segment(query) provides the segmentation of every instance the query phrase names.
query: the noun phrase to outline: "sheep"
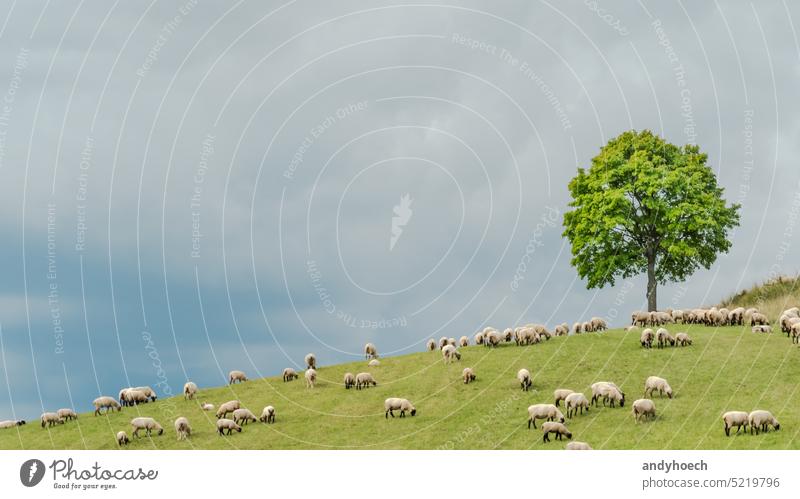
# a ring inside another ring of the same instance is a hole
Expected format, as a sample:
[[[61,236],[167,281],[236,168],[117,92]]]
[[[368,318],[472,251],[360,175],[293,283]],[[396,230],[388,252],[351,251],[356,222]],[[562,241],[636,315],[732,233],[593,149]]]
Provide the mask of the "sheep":
[[[491,331],[485,335],[484,340],[484,345],[491,347],[496,347],[500,344],[501,340],[500,334],[496,331]]]
[[[227,435],[231,435],[232,431],[242,432],[241,426],[240,426],[233,421],[229,419],[219,419],[216,424],[218,432],[220,436],[224,435],[225,430],[227,430]]]
[[[611,408],[615,406],[615,402],[620,401],[620,407],[624,407],[624,401],[625,397],[624,392],[621,391],[618,386],[610,382],[597,382],[591,385],[592,393],[592,397],[591,402],[596,405],[598,400],[601,398],[603,399],[603,405],[605,406],[606,402],[610,401]]]
[[[554,392],[554,406],[559,407],[561,401],[566,399],[568,395],[569,395],[575,392],[569,389],[556,389]]]
[[[671,399],[673,396],[673,392],[666,379],[655,376],[649,376],[646,380],[645,384],[644,395],[646,397],[650,397],[655,390],[662,396],[665,394]]]
[[[800,322],[797,323],[792,325],[790,332],[792,339],[792,343],[796,343],[800,342]]]
[[[377,359],[373,359],[369,361],[368,366],[371,367],[375,367],[380,366],[380,361]]]
[[[234,422],[240,425],[246,424],[250,422],[256,422],[257,420],[256,416],[248,409],[244,408],[240,408],[233,411],[233,418]]]
[[[532,424],[534,429],[536,427],[536,419],[544,419],[548,421],[552,421],[557,420],[562,423],[565,421],[564,416],[556,406],[552,404],[536,404],[528,407],[528,429],[530,429]]]
[[[730,431],[735,425],[737,428],[737,435],[743,425],[746,433],[749,422],[749,416],[747,412],[741,411],[729,411],[723,414],[722,419],[724,423],[724,428],[726,436],[730,436]]]
[[[128,406],[133,406],[144,403],[149,403],[150,399],[144,392],[139,390],[129,389],[124,393],[125,403]]]
[[[361,390],[363,386],[363,388],[367,388],[371,385],[376,387],[377,383],[373,377],[371,373],[363,372],[356,375],[356,390]]]
[[[215,407],[213,404],[209,403],[203,403],[201,406],[202,410],[207,411],[212,411],[216,408]]]
[[[737,325],[743,325],[743,321],[745,310],[743,307],[738,307],[731,310],[728,315],[728,321],[731,326]]]
[[[97,398],[93,402],[95,409],[94,414],[96,416],[100,414],[100,409],[105,408],[107,413],[115,408],[118,412],[122,410],[120,405],[113,397],[107,396],[102,396]]]
[[[713,309],[707,313],[707,325],[714,326],[718,326],[723,324],[723,320],[724,318],[722,313],[719,310]]]
[[[42,428],[51,427],[57,424],[64,424],[65,422],[64,418],[60,417],[57,413],[51,412],[46,412],[41,415],[40,420],[41,418],[41,424]]]
[[[557,422],[546,422],[542,424],[543,438],[543,442],[547,443],[550,441],[549,434],[555,432],[557,440],[562,440],[562,436],[566,436],[568,439],[572,439],[572,434],[563,423]]]
[[[192,430],[188,420],[186,417],[179,417],[174,421],[174,426],[177,436],[178,441],[186,439],[190,436]]]
[[[142,430],[146,430],[146,435],[151,436],[151,431],[156,430],[158,435],[162,435],[164,431],[161,425],[152,418],[148,417],[138,417],[131,420],[132,434],[133,437],[139,437],[138,431]]]
[[[461,336],[459,340],[459,344],[461,347],[465,347],[469,346],[469,340],[467,336]]]
[[[582,331],[585,332],[583,333],[594,332],[594,329],[591,323],[587,321],[588,322],[583,322],[582,327]]]
[[[306,380],[306,387],[313,389],[315,385],[317,376],[316,370],[312,368],[308,368],[305,372],[304,376]]]
[[[453,363],[456,360],[460,360],[461,356],[454,346],[447,344],[442,350],[443,359],[445,364]]]
[[[573,334],[578,335],[576,334],[580,334],[583,332],[582,329],[583,325],[581,322],[577,322],[573,324]]]
[[[448,338],[446,337],[441,337],[438,344],[440,350],[445,347],[448,343]]]
[[[684,317],[684,312],[681,310],[673,310],[671,315],[673,323],[683,323],[685,322]]]
[[[506,328],[503,332],[503,338],[505,342],[509,342],[513,340],[514,338],[514,331],[510,328]],[[462,346],[466,346],[468,345],[464,345]]]
[[[436,348],[436,344],[435,340],[431,339],[427,341],[427,350],[430,351],[434,351]]]
[[[632,320],[631,325],[635,325],[643,327],[649,324],[650,318],[650,313],[643,311],[639,311],[632,313]]]
[[[366,343],[365,347],[364,348],[365,358],[368,359],[377,359],[378,357],[377,349],[373,343]]]
[[[773,416],[771,412],[764,410],[755,410],[750,413],[748,417],[748,422],[751,434],[755,431],[756,435],[762,431],[767,432],[770,425],[777,431],[780,429],[780,425],[777,419]]]
[[[308,369],[316,369],[316,358],[315,354],[311,353],[310,353],[305,356],[304,360]]]
[[[656,334],[659,348],[663,348],[669,344],[671,346],[675,346],[676,342],[675,338],[664,328],[659,328]]]
[[[565,400],[565,406],[567,410],[567,417],[571,419],[576,414],[579,409],[581,415],[584,409],[588,412],[590,407],[589,402],[585,395],[579,392],[568,394]]]
[[[690,336],[686,333],[684,332],[679,332],[681,333],[677,333],[675,338],[678,345],[683,346],[692,345],[692,340]]]
[[[791,308],[783,311],[782,315],[785,315],[794,318],[800,318],[800,307],[793,307]]]
[[[5,421],[0,421],[0,429],[4,429],[9,428],[20,426],[26,424],[26,420],[3,420]]]
[[[652,329],[648,328],[643,330],[640,336],[640,343],[643,348],[652,348],[652,343],[655,335]]]
[[[791,327],[796,323],[800,323],[800,318],[793,317],[788,315],[784,313],[780,317],[778,321],[781,327],[781,331],[787,333],[787,337],[791,331]]]
[[[569,328],[564,326],[565,325],[557,325],[554,329],[554,335],[557,336],[567,336],[569,331]]]
[[[484,344],[484,336],[482,332],[479,332],[474,335],[474,341],[476,345],[480,345]]]
[[[119,446],[127,445],[129,443],[129,439],[125,431],[118,431],[116,435],[116,440]]]
[[[132,386],[127,388],[124,388],[119,391],[118,395],[118,399],[119,403],[123,406],[127,406],[126,398],[126,394],[128,390],[133,390]]]
[[[57,415],[61,418],[65,419],[66,420],[78,419],[78,417],[77,413],[73,410],[69,408],[62,408],[57,410]]]
[[[566,450],[593,450],[591,446],[587,443],[578,441],[572,441],[572,442],[567,443]]]
[[[238,370],[234,370],[229,373],[229,384],[233,384],[237,382],[244,382],[248,381],[246,374],[242,371]]]
[[[772,327],[769,325],[756,325],[751,328],[752,333],[772,333]]]
[[[634,417],[636,423],[638,423],[641,418],[649,419],[650,417],[655,418],[656,414],[655,404],[652,400],[648,399],[638,399],[633,402],[632,407],[632,414]]]
[[[193,399],[198,392],[198,387],[194,382],[188,381],[184,386],[183,391],[185,400]]]
[[[355,377],[352,373],[348,372],[344,374],[344,385],[346,389],[350,389],[350,388],[355,386],[356,382]]]
[[[602,331],[608,329],[607,322],[603,319],[599,317],[592,317],[590,320],[592,327],[593,331]]]
[[[451,345],[455,347],[457,344],[457,343],[456,339],[451,337],[452,338],[448,338],[447,343],[449,345]]]
[[[531,375],[528,370],[523,368],[518,371],[517,375],[517,379],[520,383],[522,390],[528,391],[532,384]]]
[[[759,313],[759,312],[758,308],[752,307],[747,309],[744,312],[744,317],[747,318],[751,317],[754,313]]]
[[[755,312],[750,315],[750,326],[761,325],[769,325],[769,321],[767,317],[763,314],[758,312]]]
[[[547,330],[548,329],[543,328],[542,330],[538,332],[539,337],[542,338],[542,337],[546,340],[548,340],[554,335]]]
[[[468,384],[471,382],[476,380],[476,376],[472,368],[468,367],[467,367],[463,369],[462,374],[462,378],[464,382],[464,384]]]
[[[219,419],[226,417],[228,413],[232,413],[241,407],[239,400],[232,400],[222,404],[221,404],[216,412],[216,417]]]
[[[294,380],[298,378],[299,378],[299,376],[295,369],[291,368],[292,367],[288,367],[283,370],[283,381],[286,382]]]
[[[263,410],[259,419],[262,423],[269,424],[275,422],[275,408],[272,406],[266,406]]]
[[[387,420],[390,415],[394,418],[393,410],[399,410],[401,418],[405,417],[405,413],[408,412],[411,416],[415,416],[416,412],[416,408],[407,399],[401,398],[389,398],[385,400],[385,417]]]

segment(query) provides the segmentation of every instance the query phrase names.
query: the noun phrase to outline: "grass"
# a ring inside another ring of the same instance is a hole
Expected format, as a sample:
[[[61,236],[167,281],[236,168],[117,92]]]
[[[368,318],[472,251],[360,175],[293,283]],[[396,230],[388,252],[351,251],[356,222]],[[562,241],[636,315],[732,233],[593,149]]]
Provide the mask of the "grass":
[[[366,361],[318,368],[320,381],[314,390],[305,389],[303,378],[285,384],[279,377],[253,380],[238,386],[202,389],[196,401],[172,398],[99,417],[83,413],[77,421],[44,430],[34,421],[17,429],[0,430],[0,449],[116,449],[115,432],[125,429],[130,434],[129,420],[136,415],[153,416],[164,425],[165,435],[132,441],[128,449],[310,449],[333,448],[424,449],[563,449],[564,443],[556,441],[544,445],[540,430],[527,430],[527,405],[552,401],[553,389],[569,388],[590,394],[589,384],[601,380],[615,381],[628,394],[625,408],[592,408],[589,413],[566,421],[576,440],[586,441],[596,449],[800,449],[800,384],[800,351],[784,334],[757,335],[742,327],[707,328],[702,326],[672,326],[673,332],[687,330],[694,340],[692,347],[644,350],[638,344],[638,332],[615,331],[557,338],[538,345],[520,347],[510,344],[494,349],[471,347],[462,349],[462,361],[446,367],[438,352],[424,352],[382,359],[380,367],[370,368],[380,385],[366,390],[345,390],[340,384],[344,372],[367,371]],[[216,435],[213,415],[199,409],[200,400],[217,404],[235,398],[258,415],[265,404],[277,407],[276,425],[250,424],[241,433],[226,437]],[[747,434],[725,437],[720,416],[725,410],[750,410],[758,408],[770,409],[782,423],[780,431],[754,436]],[[667,378],[675,391],[675,399],[655,398],[658,417],[651,422],[635,424],[629,409],[633,400],[642,396],[644,379],[651,374]],[[417,406],[417,417],[384,419],[383,399],[393,396],[409,398]],[[179,415],[188,417],[195,431],[189,441],[178,442],[171,422]],[[534,390],[522,393],[514,377],[517,369],[527,367],[534,375]],[[462,368],[472,366],[479,377],[473,384],[464,385],[460,378]]]
[[[776,321],[783,311],[800,303],[800,281],[797,276],[783,276],[753,286],[749,289],[741,291],[727,298],[720,303],[719,307],[735,308],[739,306],[747,308],[756,307],[772,321]]]

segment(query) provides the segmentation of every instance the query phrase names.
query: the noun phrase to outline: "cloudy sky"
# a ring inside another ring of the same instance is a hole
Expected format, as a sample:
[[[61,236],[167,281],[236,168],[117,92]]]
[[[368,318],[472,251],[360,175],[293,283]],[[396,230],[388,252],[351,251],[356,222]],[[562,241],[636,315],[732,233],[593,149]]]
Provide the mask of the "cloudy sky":
[[[130,385],[152,384],[161,395],[179,392],[187,378],[203,386],[224,384],[227,371],[241,368],[253,376],[275,375],[313,350],[323,364],[359,359],[364,342],[373,341],[385,355],[420,350],[429,337],[470,335],[487,324],[502,327],[523,322],[561,323],[599,315],[616,324],[645,304],[644,280],[618,281],[615,287],[589,291],[570,265],[570,248],[561,235],[569,179],[612,137],[628,129],[651,129],[677,144],[696,143],[706,152],[729,201],[743,204],[741,226],[732,234],[733,250],[688,281],[660,288],[660,307],[711,305],[732,292],[774,275],[798,272],[800,229],[792,204],[800,195],[800,99],[799,8],[784,1],[757,2],[502,2],[454,1],[423,5],[398,1],[178,2],[44,1],[1,0],[0,5],[0,261],[0,418],[29,418],[64,405],[87,411],[93,398]]]

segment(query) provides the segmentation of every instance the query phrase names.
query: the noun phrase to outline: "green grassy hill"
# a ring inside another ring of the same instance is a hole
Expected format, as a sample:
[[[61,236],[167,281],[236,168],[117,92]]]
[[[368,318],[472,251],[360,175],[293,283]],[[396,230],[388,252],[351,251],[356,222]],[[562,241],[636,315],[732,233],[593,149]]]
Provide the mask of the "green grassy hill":
[[[800,281],[797,276],[784,276],[753,286],[749,289],[741,291],[723,300],[719,307],[735,308],[739,306],[747,308],[756,307],[772,321],[776,321],[779,317],[781,312],[800,303]]]
[[[739,327],[671,326],[671,332],[688,331],[695,341],[692,347],[644,350],[638,344],[639,331],[627,333],[621,330],[556,338],[538,345],[518,347],[511,343],[492,350],[478,345],[462,349],[462,361],[444,366],[439,352],[424,352],[382,359],[379,367],[367,368],[365,361],[326,367],[322,357],[317,388],[306,390],[303,378],[285,384],[279,377],[253,380],[240,385],[202,389],[196,401],[184,401],[182,397],[163,400],[103,416],[81,414],[79,420],[45,430],[35,420],[22,427],[0,430],[0,449],[117,449],[114,434],[119,430],[130,431],[129,420],[137,415],[153,416],[166,428],[163,436],[133,440],[128,449],[320,449],[324,448],[385,449],[563,449],[565,444],[557,441],[543,445],[541,431],[527,428],[527,407],[534,403],[552,403],[552,391],[557,388],[570,388],[590,395],[589,384],[602,380],[615,381],[627,395],[625,408],[592,408],[589,413],[566,421],[576,440],[586,441],[596,449],[800,449],[800,417],[800,351],[784,334],[758,335]],[[216,435],[213,415],[199,409],[200,400],[217,404],[237,397],[257,415],[266,404],[275,405],[278,415],[276,425],[250,424],[241,433],[226,437]],[[771,410],[782,423],[780,431],[759,435],[725,436],[720,416],[725,410],[750,410],[760,408]],[[658,416],[653,422],[635,424],[630,411],[631,401],[642,396],[644,379],[651,374],[667,378],[676,393],[673,400],[655,398]],[[417,417],[384,419],[383,399],[394,396],[408,398],[417,406]],[[345,390],[341,384],[343,372],[372,371],[380,385],[366,390]],[[172,422],[180,415],[188,417],[195,431],[189,441],[177,442]],[[524,366],[534,374],[534,390],[521,392],[514,374]],[[465,386],[460,378],[463,367],[474,367],[478,377],[476,382]]]

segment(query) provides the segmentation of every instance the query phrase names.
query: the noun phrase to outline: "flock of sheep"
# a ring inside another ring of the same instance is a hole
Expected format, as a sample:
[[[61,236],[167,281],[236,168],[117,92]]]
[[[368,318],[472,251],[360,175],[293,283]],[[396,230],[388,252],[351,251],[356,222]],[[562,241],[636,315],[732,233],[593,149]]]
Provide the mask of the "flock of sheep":
[[[692,345],[692,339],[684,331],[673,336],[663,326],[669,324],[750,325],[754,333],[769,333],[773,330],[767,317],[754,308],[746,309],[742,307],[731,309],[713,307],[709,309],[673,310],[633,313],[628,331],[645,326],[640,336],[641,347],[651,348],[655,341],[658,347]],[[574,436],[566,426],[566,420],[582,414],[600,403],[611,408],[625,405],[625,393],[614,382],[600,381],[591,385],[591,399],[580,392],[562,388],[555,389],[553,404],[538,403],[528,407],[528,428],[537,428],[536,420],[542,420],[543,443],[549,442],[551,433],[558,440]],[[503,343],[515,342],[518,346],[536,344],[556,336],[602,331],[608,328],[605,320],[595,317],[585,322],[576,322],[571,329],[566,323],[558,325],[551,332],[542,324],[528,324],[502,331],[488,327],[473,336],[474,344],[496,347]],[[216,430],[220,436],[242,431],[242,426],[252,422],[274,423],[276,412],[274,406],[266,405],[258,418],[237,399],[220,404],[216,411]],[[117,397],[101,396],[93,401],[95,416],[111,411],[156,401],[157,395],[149,386],[122,388]],[[756,410],[751,412],[731,411],[723,415],[724,430],[727,436],[733,427],[750,429],[751,434],[780,428],[779,421],[767,410]],[[635,422],[656,418],[656,403],[650,398],[654,393],[671,398],[675,395],[667,380],[651,375],[644,382],[644,398],[633,401],[632,414]],[[458,348],[470,346],[470,338],[463,336],[459,339],[443,337],[437,342],[432,338],[426,343],[429,351],[440,350],[445,365],[462,360]],[[777,322],[795,344],[800,340],[800,308],[795,307],[784,311]],[[130,421],[132,437],[139,437],[142,431],[148,436],[163,434],[164,428],[153,417],[136,417]],[[401,417],[416,415],[417,409],[408,399],[392,397],[384,401],[385,418],[393,417],[396,410]],[[370,372],[348,373],[343,378],[344,389],[362,390],[378,384]],[[41,415],[41,428],[49,428],[78,418],[72,409],[63,408],[55,412],[46,412]],[[313,389],[317,381],[317,358],[312,352],[305,356],[306,369],[304,375],[307,389]],[[187,417],[178,417],[174,422],[177,440],[191,438],[192,430]],[[534,385],[530,371],[523,368],[518,371],[516,378],[522,390],[527,391]],[[378,354],[375,344],[367,343],[363,351],[371,367],[379,365]],[[193,400],[199,392],[198,386],[189,380],[184,386],[183,392],[185,400]],[[248,378],[243,371],[235,370],[229,373],[228,384],[247,382]],[[468,384],[477,380],[473,367],[465,367],[462,372],[463,383]],[[283,371],[283,382],[290,382],[300,377],[295,369],[286,367]],[[589,443],[573,441],[566,448],[572,450],[591,450]],[[116,441],[120,446],[128,444],[130,440],[125,430],[116,433]],[[9,428],[25,424],[24,420],[0,421],[0,428]],[[201,409],[212,412],[216,407],[210,403],[202,403]],[[562,400],[566,409],[566,419],[559,408]],[[646,326],[659,327],[656,331]]]

